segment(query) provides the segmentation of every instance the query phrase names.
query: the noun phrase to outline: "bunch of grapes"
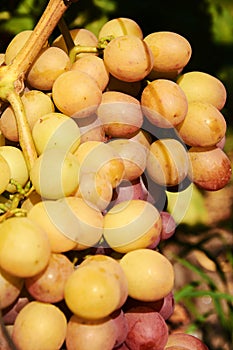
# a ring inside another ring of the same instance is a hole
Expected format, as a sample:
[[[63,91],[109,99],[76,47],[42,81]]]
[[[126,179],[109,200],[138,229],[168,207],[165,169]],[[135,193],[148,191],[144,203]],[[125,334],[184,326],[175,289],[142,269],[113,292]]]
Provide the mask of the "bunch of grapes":
[[[226,88],[216,77],[200,71],[183,72],[191,57],[192,51],[190,43],[182,36],[173,32],[154,32],[144,37],[140,26],[130,18],[116,18],[105,23],[97,36],[85,28],[68,30],[52,41],[46,41],[25,75],[24,87],[19,94],[35,149],[36,156],[32,164],[28,164],[19,131],[14,109],[10,104],[2,103],[0,123],[0,166],[1,170],[0,185],[1,202],[0,207],[0,307],[3,320],[9,331],[9,337],[18,350],[90,350],[128,350],[151,349],[162,350],[195,349],[206,350],[207,346],[199,339],[186,333],[171,333],[167,321],[175,309],[173,292],[175,279],[172,263],[160,252],[159,243],[172,237],[179,222],[175,218],[178,210],[181,218],[187,209],[175,205],[171,211],[167,209],[167,192],[187,193],[187,208],[194,186],[212,192],[227,186],[231,176],[231,162],[224,150],[226,122],[221,111],[226,101]],[[2,66],[10,66],[31,35],[31,31],[24,31],[14,37],[1,57]],[[0,349],[11,349],[3,331],[0,337]]]

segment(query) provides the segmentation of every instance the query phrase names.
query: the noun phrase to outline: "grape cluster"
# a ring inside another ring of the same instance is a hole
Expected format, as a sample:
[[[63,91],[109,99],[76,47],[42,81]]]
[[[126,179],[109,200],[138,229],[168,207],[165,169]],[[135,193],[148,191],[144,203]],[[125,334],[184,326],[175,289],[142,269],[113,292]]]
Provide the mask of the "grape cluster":
[[[167,192],[181,193],[196,186],[204,190],[215,191],[227,186],[231,176],[231,162],[224,150],[226,122],[221,111],[226,101],[226,90],[222,82],[215,77],[201,71],[183,72],[191,57],[192,51],[190,43],[182,36],[173,32],[154,32],[144,37],[140,26],[130,18],[116,18],[104,24],[97,37],[87,29],[71,29],[67,34],[73,44],[71,48],[62,34],[51,42],[46,42],[25,76],[25,86],[20,95],[36,150],[37,156],[31,168],[27,166],[24,153],[21,148],[17,124],[12,106],[3,104],[0,121],[0,169],[1,220],[0,227],[0,306],[3,320],[9,329],[12,340],[20,350],[55,350],[64,349],[71,350],[154,349],[158,350],[195,349],[206,350],[207,346],[199,338],[183,333],[170,334],[167,321],[174,311],[173,291],[175,280],[173,265],[160,251],[159,243],[172,237],[179,222],[175,219],[178,210],[181,218],[187,208],[174,207],[168,211]],[[30,39],[31,31],[21,31],[9,44],[1,59],[4,65],[10,65],[26,41]],[[1,349],[10,349],[3,336],[0,335]],[[187,204],[191,196],[189,190]]]

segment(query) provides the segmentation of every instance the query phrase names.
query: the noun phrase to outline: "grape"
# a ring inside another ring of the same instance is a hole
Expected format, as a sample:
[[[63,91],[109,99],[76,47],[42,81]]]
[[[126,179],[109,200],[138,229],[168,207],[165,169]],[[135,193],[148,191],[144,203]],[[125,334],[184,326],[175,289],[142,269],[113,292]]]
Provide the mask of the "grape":
[[[24,186],[28,180],[29,179],[29,175],[25,159],[23,154],[21,150],[20,149],[13,146],[9,146],[8,145],[4,146],[0,146],[0,154],[6,161],[9,167],[10,171],[10,178],[15,180],[19,185]],[[12,193],[16,192],[16,186],[12,184],[8,184],[6,188],[6,190]]]
[[[116,38],[111,41],[107,46],[104,51],[103,55],[104,61],[110,74],[119,79],[128,82],[134,82],[139,81],[143,79],[148,75],[151,70],[153,66],[153,56],[151,51],[147,44],[141,39],[135,36],[129,35],[125,35]]]
[[[56,306],[52,304],[35,301],[31,301],[20,311],[16,319],[13,327],[12,338],[17,348],[27,350],[31,349],[40,350],[56,350],[60,349],[66,337],[67,323],[64,313]]]
[[[98,172],[99,175],[108,179],[114,188],[120,183],[123,177],[124,173],[124,164],[122,158],[107,144],[103,142],[93,141],[88,141],[81,144],[78,148],[76,152],[74,153],[80,165],[80,175],[90,172]]]
[[[77,316],[90,320],[98,320],[108,316],[120,307],[119,304],[122,297],[120,282],[114,274],[98,265],[89,264],[83,267],[81,262],[79,266],[66,281],[65,290],[65,301],[70,310]]]
[[[12,348],[8,341],[8,338],[6,338],[6,334],[7,334],[9,338],[13,327],[12,325],[8,326],[1,325],[0,328],[0,340],[1,350],[12,350]]]
[[[42,302],[55,303],[63,300],[64,296],[64,288],[67,278],[70,276],[74,269],[72,262],[64,255],[60,253],[52,253],[49,260],[48,264],[45,269],[35,276],[29,277],[25,279],[25,286],[27,290],[34,299]]]
[[[69,116],[76,118],[81,118],[89,116],[93,114],[96,110],[101,101],[102,96],[102,92],[99,87],[95,80],[86,73],[77,70],[73,70],[62,73],[55,81],[53,85],[52,92],[52,96],[55,104],[59,111]]]
[[[189,146],[195,146],[206,147],[216,145],[224,136],[226,132],[226,122],[222,114],[216,107],[211,104],[204,102],[197,101],[193,101],[188,103],[188,111],[184,120],[180,124],[176,126],[177,131],[184,142]]]
[[[142,92],[141,97],[141,103],[143,112],[150,122],[155,125],[162,128],[171,128],[182,122],[185,118],[188,110],[188,104],[187,99],[183,91],[179,86],[179,85],[172,81],[167,79],[156,79],[151,82],[146,86]]]
[[[30,277],[42,271],[48,263],[51,253],[49,241],[45,232],[34,222],[28,218],[22,217],[11,217],[0,224],[1,233],[0,238],[0,267],[14,276],[21,277]]]
[[[0,154],[0,166],[1,170],[0,185],[0,194],[4,192],[6,189],[9,183],[11,176],[11,171],[9,166],[7,162],[4,157]]]
[[[83,28],[74,28],[70,30],[70,34],[73,40],[75,45],[84,46],[92,46],[96,47],[98,43],[98,40],[94,33],[93,34],[90,30]],[[65,51],[67,54],[68,52],[63,36],[64,35],[59,35],[52,43],[52,46],[58,47]],[[90,55],[90,53],[80,53],[77,58],[80,58],[87,55]]]
[[[105,140],[105,135],[104,128],[100,120],[96,114],[94,114],[84,118],[75,119],[76,122],[79,127],[80,133],[81,134],[80,143],[83,143],[87,141],[99,141],[104,142]]]
[[[57,227],[68,237],[72,239],[78,243],[87,247],[91,247],[98,243],[102,235],[103,231],[103,216],[100,210],[94,207],[87,202],[81,198],[75,197],[66,197],[59,200],[59,205],[56,207],[52,207],[53,211],[49,213],[54,221]]]
[[[55,108],[53,103],[50,97],[46,94],[41,91],[37,90],[31,90],[29,91],[25,91],[22,96],[22,103],[23,103],[27,119],[31,130],[36,122],[38,120],[45,114],[54,112]],[[2,131],[6,138],[17,143],[19,140],[18,130],[15,118],[14,113],[11,106],[8,106],[4,111],[1,116],[0,123],[0,127]]]
[[[140,38],[141,39],[143,38],[143,34],[141,29],[139,25],[133,20],[129,18],[121,17],[117,18],[115,18],[108,21],[102,26],[100,30],[98,35],[99,39],[110,36],[113,36],[114,38],[125,35],[135,35],[135,36]]]
[[[219,79],[207,73],[199,71],[190,71],[192,72],[187,72],[183,74],[177,79],[177,83],[181,88],[184,92],[189,102],[194,101],[199,101],[208,103],[213,104],[216,108],[220,110],[224,107],[226,100],[227,95],[225,86]]]
[[[92,205],[102,211],[104,211],[110,203],[112,198],[113,193],[113,189],[111,183],[107,178],[102,176],[98,173],[92,172],[87,172],[89,173],[84,173],[80,175],[79,182],[78,192],[74,195],[81,198],[89,203],[89,205],[93,204]]]
[[[231,162],[227,155],[223,150],[215,146],[210,147],[191,147],[188,152],[191,164],[189,175],[190,179],[199,187],[205,190],[212,191],[216,191],[226,186],[230,180],[232,172],[231,166]]]
[[[166,240],[171,237],[175,233],[176,227],[176,223],[173,217],[170,213],[166,211],[165,211],[160,212],[160,213],[162,220],[162,227],[161,236],[161,240]]]
[[[116,328],[113,320],[109,317],[107,317],[102,320],[95,321],[93,320],[85,320],[75,315],[72,315],[68,323],[66,341],[67,350],[90,350],[88,349],[97,350],[112,350],[116,340]]]
[[[155,301],[163,298],[172,291],[174,284],[174,272],[173,267],[169,260],[165,256],[158,252],[150,249],[137,249],[126,253],[120,260],[120,263],[126,275],[128,282],[128,293],[132,298],[144,301]]]
[[[185,148],[178,140],[170,138],[154,141],[151,145],[149,154],[147,160],[147,167],[146,167],[148,174],[154,182],[160,185],[171,186],[178,185],[187,176],[189,169],[189,161],[188,154]]]
[[[73,119],[61,113],[54,112],[52,113],[46,114],[39,119],[35,124],[33,128],[32,133],[33,138],[36,148],[38,155],[42,154],[46,150],[53,148],[60,148],[68,152],[73,153],[78,147],[80,143],[80,131],[78,126]]]
[[[143,121],[143,116],[140,104],[138,100],[130,95],[115,91],[105,91],[102,96],[102,100],[97,110],[97,114],[101,121],[103,125],[106,135],[113,137],[130,137],[141,128]]]
[[[125,180],[131,181],[136,179],[140,177],[143,173],[146,167],[147,161],[148,149],[141,144],[137,142],[133,141],[129,139],[115,139],[108,143],[120,156],[123,160],[125,170],[123,178]]]
[[[128,82],[120,80],[110,74],[109,75],[109,81],[107,86],[105,90],[108,91],[117,91],[130,95],[134,97],[138,97],[141,90],[142,84],[142,82],[140,81],[132,82]]]
[[[59,203],[56,201],[49,200],[43,201],[37,203],[33,206],[31,208],[28,212],[28,218],[33,221],[43,229],[47,233],[49,240],[52,253],[60,253],[64,252],[69,251],[75,248],[76,244],[74,240],[70,238],[65,235],[63,230],[59,229],[56,224],[51,213],[52,211],[56,212],[56,208],[59,207]]]
[[[55,47],[49,47],[41,50],[36,59],[31,66],[27,74],[26,80],[29,85],[34,88],[40,90],[50,91],[56,78],[62,74],[70,69],[71,63],[69,57],[62,49]]]
[[[149,132],[142,129],[140,129],[131,137],[129,138],[133,141],[136,141],[140,143],[145,147],[149,149],[152,142],[152,138]]]
[[[109,74],[104,63],[103,59],[97,56],[91,55],[87,55],[80,58],[73,63],[71,67],[71,70],[79,70],[90,75],[96,82],[98,85],[101,91],[104,91],[109,81]]]
[[[2,311],[2,317],[5,325],[13,325],[18,314],[23,307],[28,304],[29,300],[27,296],[24,296],[24,289],[23,287],[19,295],[13,303],[3,310]]]
[[[72,194],[76,191],[78,186],[78,182],[79,164],[76,157],[71,153],[66,151],[59,148],[51,148],[42,153],[35,161],[30,172],[30,179],[37,193],[42,197],[48,199],[58,199]]]
[[[13,303],[18,297],[23,287],[23,279],[20,277],[14,276],[0,268],[0,293],[1,297],[0,302],[0,310],[1,310],[7,307]]]
[[[143,348],[148,348],[154,350],[163,350],[168,338],[168,327],[165,321],[159,313],[150,308],[146,307],[142,307],[138,306],[129,310],[124,314],[127,320],[129,331],[127,335],[125,343],[130,350],[139,350]]]
[[[190,334],[178,332],[170,334],[169,335],[168,340],[164,350],[166,350],[170,349],[171,350],[179,349],[190,350],[194,349],[199,350],[208,350],[207,346],[198,338]]]
[[[135,249],[144,248],[148,246],[158,238],[161,232],[161,218],[157,209],[150,203],[140,199],[136,199],[122,202],[113,206],[106,214],[104,217],[104,237],[110,247],[118,252],[125,253]]]
[[[153,68],[151,72],[151,79],[157,78],[157,73],[160,73],[159,77],[161,77],[161,73],[165,73],[164,77],[166,78],[166,73],[171,73],[172,71],[176,75],[185,67],[191,58],[192,50],[191,46],[187,39],[177,33],[173,32],[165,31],[157,31],[159,32],[154,32],[147,35],[144,40],[150,48],[153,54],[154,60]]]
[[[0,119],[0,146],[4,146],[6,143],[5,137],[2,131],[1,130],[1,117]],[[1,105],[0,107],[1,109]],[[1,116],[2,118],[2,115]]]
[[[116,326],[117,334],[116,340],[114,346],[114,348],[118,348],[121,344],[123,344],[127,336],[128,332],[128,325],[127,320],[125,316],[125,314],[122,309],[118,309],[110,315],[110,316],[114,322],[115,326]]]

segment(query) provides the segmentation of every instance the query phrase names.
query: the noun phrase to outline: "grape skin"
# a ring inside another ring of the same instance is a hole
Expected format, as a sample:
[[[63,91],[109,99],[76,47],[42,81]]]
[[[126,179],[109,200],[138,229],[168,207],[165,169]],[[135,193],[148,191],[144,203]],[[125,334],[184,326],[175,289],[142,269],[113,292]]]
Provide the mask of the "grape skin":
[[[11,173],[10,168],[7,162],[4,157],[0,155],[0,166],[1,170],[0,185],[0,194],[4,192],[6,189],[9,183],[11,177]]]
[[[119,18],[115,18],[108,21],[102,26],[98,34],[98,38],[100,39],[104,37],[112,36],[115,38],[124,35],[134,35],[140,38],[141,39],[143,39],[143,35],[142,30],[138,24],[133,20],[129,18],[121,17]]]

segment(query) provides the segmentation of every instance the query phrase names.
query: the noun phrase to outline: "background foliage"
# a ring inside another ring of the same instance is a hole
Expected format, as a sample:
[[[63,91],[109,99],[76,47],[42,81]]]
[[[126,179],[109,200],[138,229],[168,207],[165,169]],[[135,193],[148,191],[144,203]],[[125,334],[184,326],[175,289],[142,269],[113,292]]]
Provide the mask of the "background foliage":
[[[232,276],[233,258],[232,250],[233,246],[232,212],[233,194],[232,180],[228,187],[216,193],[208,193],[197,191],[191,207],[191,219],[179,226],[173,240],[160,247],[173,261],[177,271],[176,294],[176,300],[181,309],[177,309],[171,321],[171,327],[197,333],[201,331],[202,336],[211,350],[231,350],[233,342],[233,280]],[[189,40],[193,51],[191,59],[184,71],[199,70],[212,74],[222,80],[227,89],[228,97],[223,112],[228,125],[227,138],[225,149],[231,159],[233,154],[233,4],[232,0],[197,0],[193,1],[181,0],[177,1],[167,0],[80,0],[68,9],[64,17],[70,28],[77,27],[84,27],[97,34],[101,26],[109,19],[117,17],[128,17],[134,19],[142,28],[144,36],[152,32],[161,30],[178,32]],[[47,0],[0,0],[0,52],[4,52],[7,45],[14,35],[23,30],[33,29],[47,4]],[[60,33],[57,27],[53,34],[54,38]],[[205,217],[204,221],[200,221],[200,217]]]

